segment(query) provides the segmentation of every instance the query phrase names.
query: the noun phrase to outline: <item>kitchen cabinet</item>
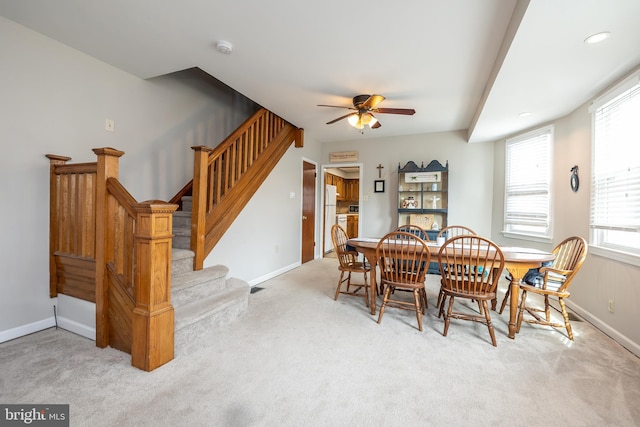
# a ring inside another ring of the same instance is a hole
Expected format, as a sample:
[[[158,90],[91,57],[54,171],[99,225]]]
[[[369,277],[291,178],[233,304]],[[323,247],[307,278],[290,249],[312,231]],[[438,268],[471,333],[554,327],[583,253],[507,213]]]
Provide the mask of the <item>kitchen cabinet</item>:
[[[357,202],[359,199],[359,179],[353,179],[345,178],[329,173],[325,173],[325,184],[330,185],[336,186],[337,194],[337,201],[352,201]]]
[[[438,160],[433,160],[425,167],[423,162],[421,166],[410,160],[404,167],[398,166],[398,226],[410,224],[418,225],[423,228],[435,231],[447,226],[448,212],[448,161],[444,167]]]
[[[353,238],[358,237],[358,225],[359,219],[358,215],[348,215],[347,218],[347,234],[349,238]]]
[[[345,200],[345,191],[344,180],[343,178],[338,176],[334,176],[334,184],[337,188],[337,201],[341,201]]]
[[[345,195],[345,187],[344,178],[329,173],[325,173],[325,185],[331,185],[336,186],[337,198],[336,196],[337,201],[341,201],[346,200]]]
[[[345,200],[357,202],[359,199],[359,179],[344,179],[345,196]]]

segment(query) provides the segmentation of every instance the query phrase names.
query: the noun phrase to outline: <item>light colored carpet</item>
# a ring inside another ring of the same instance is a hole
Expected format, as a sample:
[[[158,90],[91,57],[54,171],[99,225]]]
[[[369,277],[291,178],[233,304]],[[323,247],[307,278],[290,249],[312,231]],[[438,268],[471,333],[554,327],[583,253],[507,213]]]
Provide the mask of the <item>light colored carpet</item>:
[[[71,426],[459,426],[463,425],[512,426],[631,426],[640,424],[640,360],[586,322],[573,320],[575,342],[568,341],[564,332],[525,324],[515,340],[507,339],[507,314],[492,313],[499,345],[493,348],[485,325],[453,319],[447,338],[442,336],[443,320],[436,317],[435,303],[438,289],[438,276],[428,276],[429,307],[422,332],[418,331],[413,313],[389,308],[379,326],[360,298],[345,296],[332,300],[338,275],[336,259],[326,258],[309,263],[260,285],[264,289],[251,295],[247,314],[225,329],[211,333],[190,357],[180,357],[148,374],[130,366],[130,356],[116,350],[96,348],[94,342],[62,330],[50,329],[0,345],[0,403],[69,403]]]

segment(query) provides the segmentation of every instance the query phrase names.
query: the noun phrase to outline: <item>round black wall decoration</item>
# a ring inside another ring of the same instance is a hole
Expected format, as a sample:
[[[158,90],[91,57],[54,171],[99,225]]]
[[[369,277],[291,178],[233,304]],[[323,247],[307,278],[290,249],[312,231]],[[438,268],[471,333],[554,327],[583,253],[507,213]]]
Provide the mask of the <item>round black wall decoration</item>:
[[[576,165],[570,169],[572,173],[570,178],[570,182],[571,188],[573,192],[577,192],[579,187],[578,166]]]

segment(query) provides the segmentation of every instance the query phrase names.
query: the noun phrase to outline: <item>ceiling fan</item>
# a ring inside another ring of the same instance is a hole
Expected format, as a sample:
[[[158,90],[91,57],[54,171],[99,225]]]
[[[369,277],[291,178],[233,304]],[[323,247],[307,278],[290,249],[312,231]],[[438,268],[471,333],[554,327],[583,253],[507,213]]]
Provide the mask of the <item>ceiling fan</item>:
[[[345,108],[354,111],[330,121],[326,124],[332,124],[346,118],[352,126],[358,129],[362,129],[367,125],[371,128],[375,129],[381,127],[381,124],[372,113],[389,114],[412,115],[416,113],[414,109],[396,108],[380,108],[376,106],[385,99],[382,95],[358,95],[353,98],[353,106],[340,106],[319,104],[318,106],[325,107]]]

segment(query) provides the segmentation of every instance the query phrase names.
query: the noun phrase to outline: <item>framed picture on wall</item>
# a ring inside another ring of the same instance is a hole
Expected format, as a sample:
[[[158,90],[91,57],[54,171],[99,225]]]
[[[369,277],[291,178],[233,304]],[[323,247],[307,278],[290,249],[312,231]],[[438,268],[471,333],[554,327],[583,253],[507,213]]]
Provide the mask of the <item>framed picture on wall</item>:
[[[379,193],[383,193],[385,190],[385,181],[383,180],[375,180],[374,183],[374,192]]]

